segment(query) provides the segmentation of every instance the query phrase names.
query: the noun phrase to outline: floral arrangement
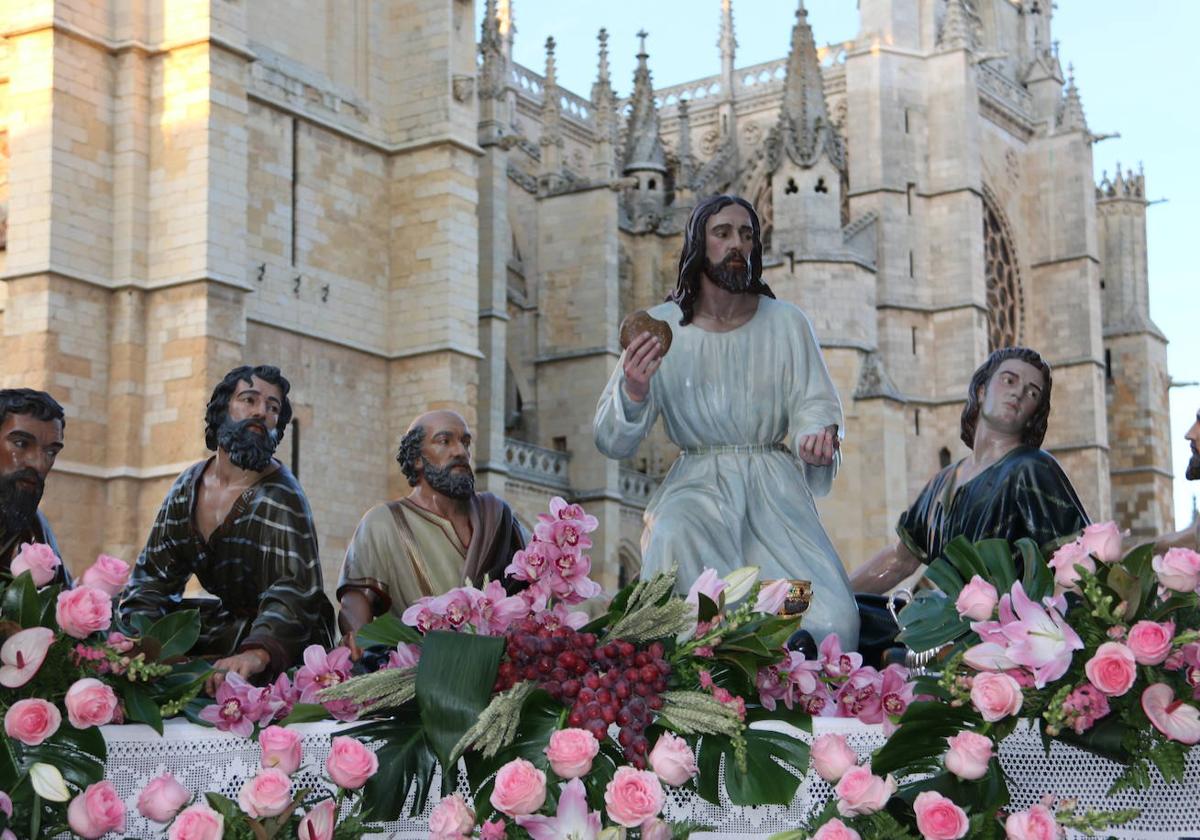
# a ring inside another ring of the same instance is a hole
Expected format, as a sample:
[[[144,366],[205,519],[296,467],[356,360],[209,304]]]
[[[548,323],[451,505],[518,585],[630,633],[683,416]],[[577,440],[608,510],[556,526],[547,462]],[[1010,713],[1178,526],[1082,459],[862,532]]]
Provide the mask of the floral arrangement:
[[[210,669],[206,664],[181,661],[199,634],[199,618],[192,610],[140,625],[138,636],[127,636],[112,629],[113,602],[129,577],[130,566],[118,558],[101,554],[72,590],[53,584],[61,561],[47,545],[24,543],[0,581],[0,700],[3,711],[6,748],[0,756],[0,832],[2,839],[51,837],[67,830],[88,839],[124,829],[125,810],[110,782],[103,780],[106,746],[98,727],[109,723],[142,722],[162,731],[162,718],[178,713],[198,693]]]
[[[934,699],[911,704],[890,741],[861,766],[840,736],[822,736],[812,747],[813,769],[835,787],[836,797],[809,829],[785,836],[841,840],[869,838],[1005,838],[1023,840],[1061,837],[1066,826],[1088,833],[1136,818],[1137,810],[1079,814],[1067,801],[1055,813],[1053,796],[1025,811],[1007,812],[1008,791],[997,757],[998,744],[1025,718],[1034,721],[1049,739],[1061,739],[1122,762],[1126,768],[1109,791],[1149,785],[1151,765],[1168,781],[1182,780],[1187,750],[1200,739],[1200,553],[1178,548],[1156,557],[1148,544],[1122,555],[1122,536],[1113,522],[1093,525],[1055,551],[1048,563],[1028,539],[1012,547],[1002,541],[953,541],[927,571],[943,592],[920,595],[901,615],[908,644],[919,650],[948,645],[941,675],[919,678],[920,688]],[[1013,552],[1024,560],[1024,574],[1018,579]],[[897,786],[896,777],[915,776],[918,780]]]
[[[359,630],[360,643],[394,646],[390,669],[341,682],[317,694],[319,701],[352,703],[362,713],[388,712],[391,717],[355,728],[354,736],[379,743],[380,772],[367,784],[365,817],[374,820],[396,819],[408,798],[409,814],[419,814],[432,790],[435,768],[465,764],[473,806],[455,789],[456,773],[442,776],[442,797],[430,816],[430,837],[447,840],[472,837],[594,840],[638,829],[642,838],[685,837],[696,826],[670,823],[663,814],[669,788],[687,788],[713,803],[719,802],[720,764],[727,763],[726,794],[735,805],[789,804],[808,765],[808,746],[800,739],[749,725],[769,718],[807,727],[811,714],[838,714],[894,724],[914,697],[904,669],[894,665],[882,672],[863,666],[859,654],[842,652],[835,637],[822,644],[820,660],[809,662],[783,648],[801,617],[777,615],[791,582],[759,583],[755,569],[740,569],[723,578],[707,569],[682,598],[674,595],[674,571],[624,588],[597,619],[572,608],[599,593],[586,553],[597,520],[557,497],[540,517],[530,544],[516,555],[505,573],[526,586],[511,596],[494,580],[481,589],[465,587],[412,604],[398,623],[385,617]]]

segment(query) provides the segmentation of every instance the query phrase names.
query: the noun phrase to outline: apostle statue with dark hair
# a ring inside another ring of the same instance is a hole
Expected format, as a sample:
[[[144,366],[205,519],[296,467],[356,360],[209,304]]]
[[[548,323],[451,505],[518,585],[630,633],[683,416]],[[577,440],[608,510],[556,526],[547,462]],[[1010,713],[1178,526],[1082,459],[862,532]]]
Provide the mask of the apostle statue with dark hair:
[[[818,640],[835,631],[845,649],[855,649],[860,622],[844,568],[820,522],[813,497],[828,494],[839,462],[839,431],[843,424],[842,407],[808,319],[795,305],[777,300],[762,279],[762,245],[759,218],[748,201],[722,194],[699,202],[687,223],[675,291],[647,314],[670,325],[670,350],[649,330],[631,340],[600,398],[594,421],[594,438],[599,450],[613,459],[631,458],[659,416],[670,439],[683,450],[645,511],[642,541],[643,578],[677,565],[679,587],[684,590],[707,566],[723,573],[747,564],[759,567],[761,578],[810,580],[814,596],[803,623]]]
[[[39,507],[46,479],[64,445],[65,414],[61,405],[47,393],[26,388],[0,390],[0,569],[8,570],[14,558],[25,544],[44,544],[61,557],[53,532]],[[55,583],[70,582],[64,563],[56,567]]]
[[[406,608],[421,597],[439,595],[468,582],[479,588],[485,580],[500,581],[514,554],[525,546],[524,534],[507,503],[491,493],[477,492],[470,458],[472,435],[464,418],[454,411],[431,411],[413,420],[402,440],[396,457],[412,490],[408,496],[372,507],[360,521],[345,556],[337,588],[343,644],[358,653],[354,632],[374,618],[389,612],[399,618]]]
[[[1040,448],[1047,430],[1051,404],[1052,370],[1037,352],[1023,347],[1008,347],[994,351],[972,376],[961,418],[961,439],[972,450],[969,456],[942,469],[924,488],[913,505],[901,516],[897,526],[898,543],[880,552],[852,576],[856,592],[882,593],[894,587],[920,567],[940,557],[947,543],[962,535],[972,542],[998,537],[1011,543],[1025,537],[1048,549],[1063,538],[1075,535],[1090,521],[1067,475],[1053,456]],[[1024,566],[1016,554],[1019,570]]]
[[[1161,554],[1173,548],[1184,548],[1200,552],[1200,517],[1195,516],[1190,524],[1175,532],[1159,536],[1155,541],[1155,553]],[[1185,478],[1189,481],[1200,481],[1200,410],[1197,410],[1195,420],[1184,436],[1190,447],[1190,458],[1185,470]]]
[[[126,624],[139,614],[155,619],[175,610],[195,608],[201,612],[201,634],[190,654],[217,658],[214,667],[259,682],[298,663],[306,645],[332,646],[333,610],[324,592],[316,531],[308,501],[295,476],[272,456],[292,416],[288,381],[275,366],[236,367],[215,387],[206,409],[205,445],[216,454],[186,469],[172,485],[159,511],[120,603],[120,614]],[[184,598],[184,590],[193,574],[212,597]],[[220,684],[224,673],[216,673],[205,686],[211,695]]]

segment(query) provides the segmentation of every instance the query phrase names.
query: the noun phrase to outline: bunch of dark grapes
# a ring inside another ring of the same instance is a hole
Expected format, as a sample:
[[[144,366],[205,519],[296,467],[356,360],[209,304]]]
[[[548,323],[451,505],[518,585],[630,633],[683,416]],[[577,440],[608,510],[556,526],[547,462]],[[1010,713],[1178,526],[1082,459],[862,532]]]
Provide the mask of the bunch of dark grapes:
[[[599,741],[603,741],[612,723],[620,727],[617,739],[628,761],[640,769],[646,769],[649,744],[644,732],[652,720],[654,711],[662,708],[661,693],[666,690],[671,669],[660,642],[654,642],[641,650],[628,641],[615,640],[598,643],[595,634],[579,632],[566,626],[550,630],[529,619],[514,624],[507,634],[507,657],[498,670],[495,691],[503,691],[524,680],[532,680],[553,697],[569,706],[568,726],[587,730]]]

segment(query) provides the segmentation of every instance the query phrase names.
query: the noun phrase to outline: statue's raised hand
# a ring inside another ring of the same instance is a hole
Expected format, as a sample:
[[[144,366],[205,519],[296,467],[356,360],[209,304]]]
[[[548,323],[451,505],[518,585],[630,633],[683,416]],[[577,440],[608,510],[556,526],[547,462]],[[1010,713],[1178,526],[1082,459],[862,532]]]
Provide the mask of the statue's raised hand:
[[[834,453],[840,449],[840,440],[837,435],[837,425],[829,425],[819,432],[801,436],[797,443],[797,454],[804,462],[814,466],[827,466],[833,463]]]
[[[648,395],[651,379],[659,367],[664,354],[662,345],[658,339],[649,332],[643,332],[628,345],[623,359],[624,389],[626,394],[633,402],[642,403]]]

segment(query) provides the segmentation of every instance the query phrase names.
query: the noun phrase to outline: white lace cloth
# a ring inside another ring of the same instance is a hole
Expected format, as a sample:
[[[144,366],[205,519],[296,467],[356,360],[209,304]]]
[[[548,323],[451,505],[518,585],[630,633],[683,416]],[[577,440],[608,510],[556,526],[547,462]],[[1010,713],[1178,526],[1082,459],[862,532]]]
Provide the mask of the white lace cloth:
[[[1077,798],[1080,810],[1140,807],[1142,815],[1126,827],[1101,834],[1124,838],[1175,838],[1200,835],[1200,748],[1190,751],[1184,783],[1167,785],[1153,769],[1154,784],[1146,791],[1126,791],[1110,799],[1104,795],[1120,771],[1119,765],[1056,742],[1047,758],[1036,730],[1022,726],[1001,745],[1001,762],[1007,776],[1014,809],[1024,809],[1039,801],[1044,793]],[[256,772],[259,765],[258,744],[247,739],[175,719],[166,722],[163,738],[144,725],[110,726],[103,729],[108,746],[106,777],[114,783],[129,812],[125,837],[158,838],[164,836],[163,827],[142,818],[136,808],[137,794],[150,779],[169,769],[184,786],[197,793],[217,791],[235,800],[242,782]],[[810,771],[802,781],[791,806],[739,807],[724,801],[718,807],[678,789],[670,789],[664,815],[675,822],[688,819],[710,826],[716,831],[708,837],[741,838],[791,829],[820,811],[832,795],[831,787]],[[329,784],[321,779],[331,737],[351,725],[321,722],[293,726],[303,735],[304,766],[295,777],[297,786],[315,790]],[[866,758],[886,741],[881,728],[845,719],[817,718],[813,737],[780,724],[771,726],[809,740],[816,735],[835,732],[843,735],[860,757]],[[377,836],[405,840],[428,837],[429,802],[420,816],[383,826]],[[460,775],[459,788],[466,793],[465,779]]]

